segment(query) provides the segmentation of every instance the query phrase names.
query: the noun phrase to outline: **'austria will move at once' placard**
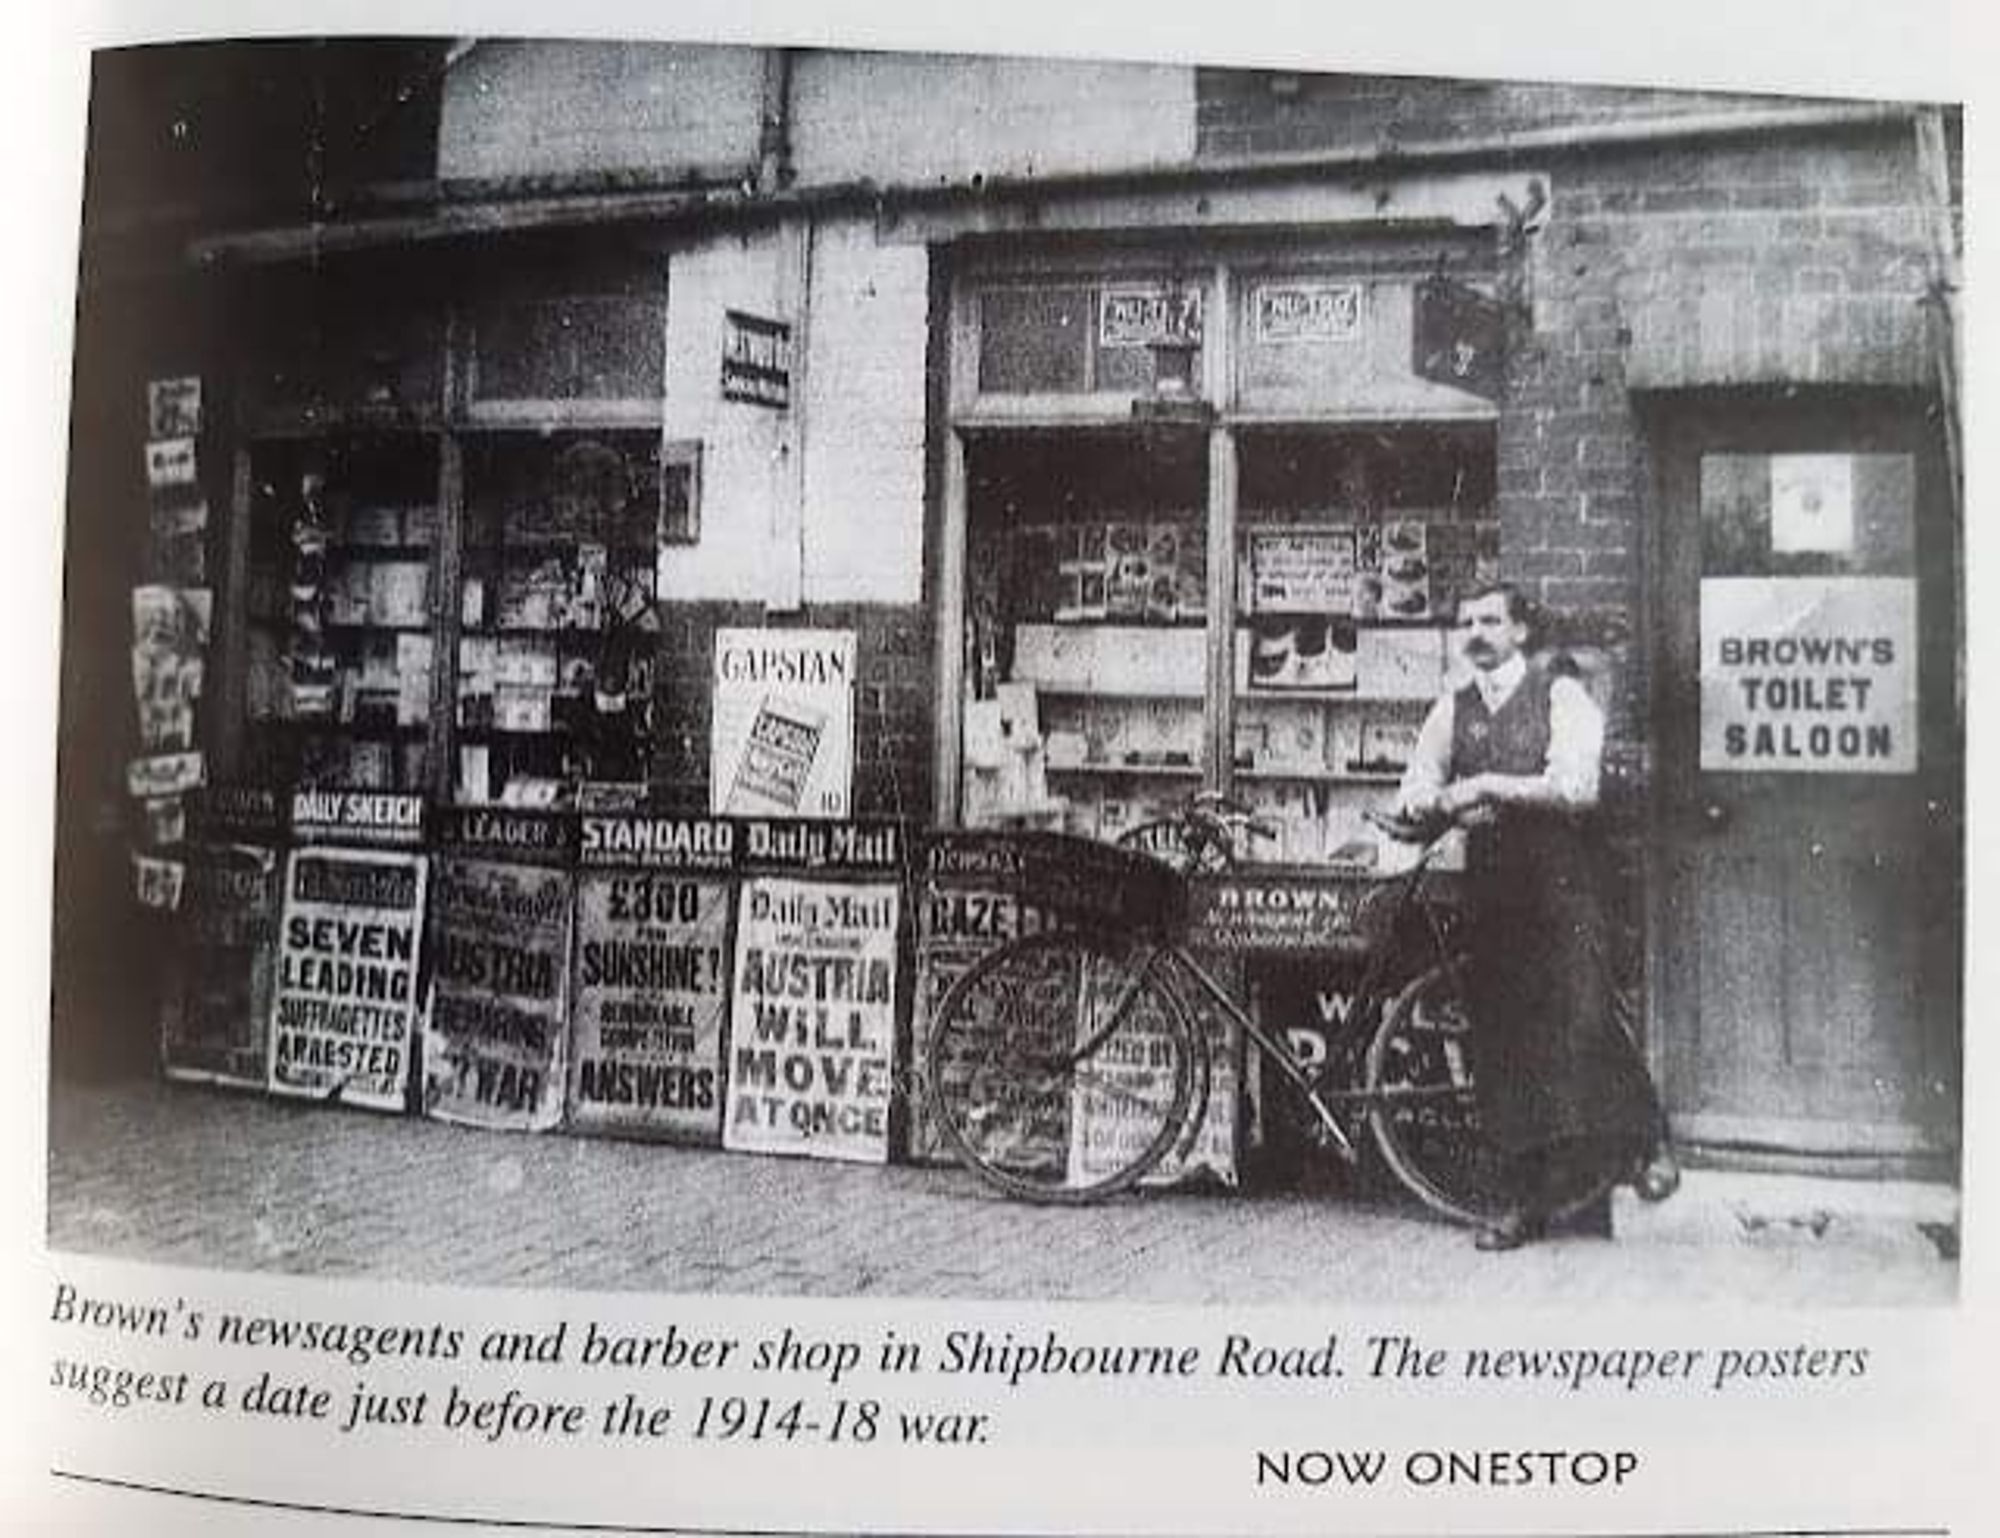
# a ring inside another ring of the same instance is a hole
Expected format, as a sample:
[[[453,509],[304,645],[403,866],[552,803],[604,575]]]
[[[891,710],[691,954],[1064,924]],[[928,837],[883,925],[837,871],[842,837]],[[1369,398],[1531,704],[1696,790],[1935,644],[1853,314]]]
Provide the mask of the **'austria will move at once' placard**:
[[[895,984],[899,889],[894,883],[813,882],[763,876],[745,881],[740,894],[724,1143],[726,1148],[882,1163],[887,1159],[895,1017]]]

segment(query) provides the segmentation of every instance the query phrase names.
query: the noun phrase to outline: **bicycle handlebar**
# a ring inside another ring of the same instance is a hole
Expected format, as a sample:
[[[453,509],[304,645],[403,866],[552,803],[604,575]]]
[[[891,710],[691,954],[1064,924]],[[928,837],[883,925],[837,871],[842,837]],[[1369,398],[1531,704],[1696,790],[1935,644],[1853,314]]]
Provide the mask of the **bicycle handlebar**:
[[[1217,791],[1202,790],[1188,798],[1187,807],[1192,816],[1215,820],[1230,829],[1240,828],[1258,838],[1271,841],[1280,835],[1276,824],[1257,818],[1250,807]]]
[[[1362,814],[1365,821],[1402,843],[1429,845],[1436,843],[1457,825],[1451,817],[1412,818],[1399,813],[1386,813],[1366,808]]]

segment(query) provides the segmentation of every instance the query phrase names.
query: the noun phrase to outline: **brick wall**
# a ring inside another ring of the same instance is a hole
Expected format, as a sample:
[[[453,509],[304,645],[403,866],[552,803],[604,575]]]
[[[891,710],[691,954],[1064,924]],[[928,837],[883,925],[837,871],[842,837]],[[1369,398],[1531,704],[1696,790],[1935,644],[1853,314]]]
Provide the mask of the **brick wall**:
[[[920,186],[1188,161],[1194,152],[1195,73],[1185,66],[1046,59],[881,53],[806,52],[798,61],[793,85],[795,164],[801,185],[857,181]]]
[[[1196,72],[1197,155],[1201,158],[1225,158],[1410,144],[1472,141],[1502,133],[1783,105],[1781,98],[1590,86],[1203,68]]]
[[[1532,328],[1515,338],[1498,431],[1498,495],[1505,568],[1570,618],[1570,635],[1610,644],[1618,685],[1611,703],[1614,752],[1638,753],[1648,733],[1643,651],[1632,633],[1643,599],[1642,522],[1649,473],[1632,392],[1653,389],[1766,388],[1925,383],[1928,365],[1923,344],[1924,247],[1908,130],[1886,128],[1744,145],[1604,152],[1550,163],[1553,199],[1544,229],[1530,237],[1525,276]]]
[[[933,800],[932,763],[931,622],[922,605],[848,604],[811,605],[801,614],[771,615],[759,604],[712,602],[663,603],[660,665],[656,697],[655,795],[668,810],[707,811],[710,788],[710,735],[715,632],[721,628],[764,625],[855,630],[858,671],[855,708],[854,813],[861,816],[902,816],[921,826],[929,821]]]

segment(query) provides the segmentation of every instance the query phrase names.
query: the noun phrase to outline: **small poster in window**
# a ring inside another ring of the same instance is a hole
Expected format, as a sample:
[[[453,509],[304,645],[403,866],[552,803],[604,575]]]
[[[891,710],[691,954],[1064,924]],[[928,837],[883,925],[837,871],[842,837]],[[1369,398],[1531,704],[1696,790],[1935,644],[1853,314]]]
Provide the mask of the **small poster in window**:
[[[1383,531],[1378,617],[1395,620],[1425,619],[1432,613],[1430,564],[1427,524],[1414,519],[1390,523]]]
[[[1356,551],[1354,530],[1348,526],[1320,530],[1288,529],[1254,533],[1250,539],[1251,607],[1255,613],[1285,613],[1352,614],[1355,598]]]
[[[1771,457],[1771,542],[1775,553],[1848,553],[1854,549],[1855,531],[1852,457],[1844,455],[1780,454]]]

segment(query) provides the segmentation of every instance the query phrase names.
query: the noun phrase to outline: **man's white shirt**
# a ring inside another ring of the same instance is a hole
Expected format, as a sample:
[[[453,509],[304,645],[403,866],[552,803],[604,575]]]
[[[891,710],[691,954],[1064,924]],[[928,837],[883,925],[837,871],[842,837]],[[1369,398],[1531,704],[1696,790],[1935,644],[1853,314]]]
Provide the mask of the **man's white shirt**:
[[[1562,675],[1550,681],[1550,745],[1541,778],[1559,802],[1580,809],[1594,807],[1598,799],[1605,728],[1603,714],[1579,682]],[[1399,788],[1398,800],[1403,806],[1432,800],[1448,785],[1455,724],[1455,702],[1457,689],[1441,694],[1426,717]],[[1495,669],[1474,671],[1473,680],[1490,715],[1498,713],[1520,686],[1529,671],[1526,658],[1518,654]]]

